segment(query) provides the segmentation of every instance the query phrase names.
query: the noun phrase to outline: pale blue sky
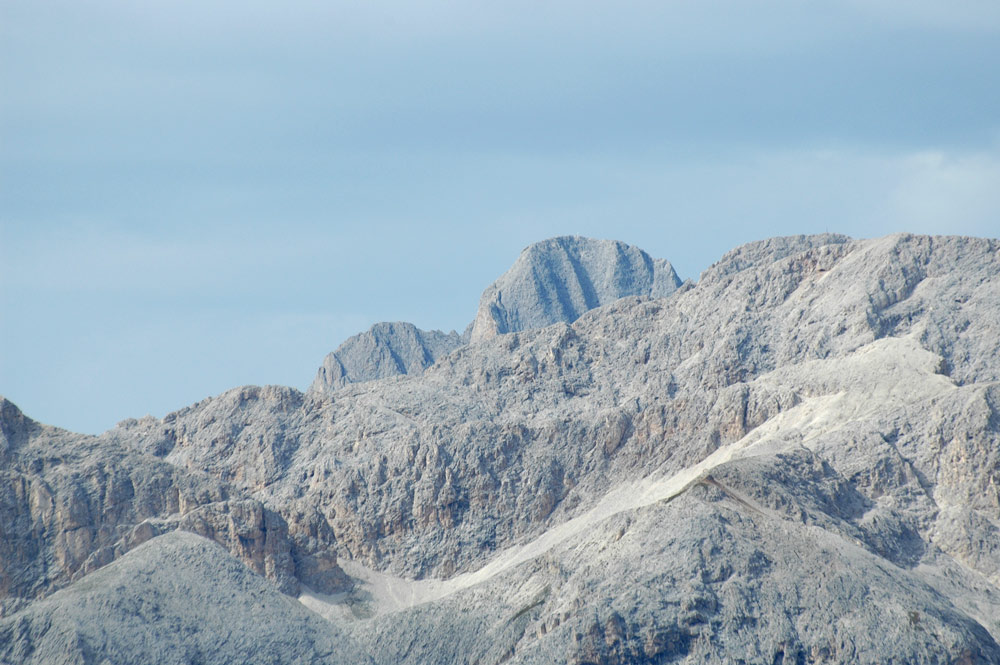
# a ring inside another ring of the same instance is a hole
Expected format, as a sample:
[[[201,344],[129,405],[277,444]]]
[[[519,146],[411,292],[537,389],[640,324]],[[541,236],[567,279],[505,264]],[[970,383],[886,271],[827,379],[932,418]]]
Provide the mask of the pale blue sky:
[[[618,238],[672,261],[683,278],[692,278],[731,247],[770,235],[836,231],[864,238],[899,231],[1000,236],[1000,2],[990,1],[672,2],[246,2],[28,2],[0,0],[0,392],[42,422],[99,433],[124,417],[163,414],[242,383],[307,386],[326,352],[377,320],[409,320],[424,328],[462,329],[472,319],[481,290],[511,264],[525,244],[561,233]]]

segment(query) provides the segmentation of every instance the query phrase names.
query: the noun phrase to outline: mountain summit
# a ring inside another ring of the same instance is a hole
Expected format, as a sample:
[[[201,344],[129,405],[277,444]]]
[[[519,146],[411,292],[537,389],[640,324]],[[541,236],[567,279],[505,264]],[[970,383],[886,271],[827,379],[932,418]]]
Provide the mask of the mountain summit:
[[[463,338],[454,332],[424,331],[407,322],[382,322],[374,325],[366,332],[351,337],[325,358],[311,386],[312,391],[328,392],[352,383],[364,382],[406,374],[418,375],[439,358],[449,353],[462,344]]]
[[[311,387],[312,391],[329,392],[349,384],[402,375],[416,375],[463,344],[481,341],[496,335],[543,327],[561,322],[571,323],[585,312],[627,296],[666,297],[681,284],[669,261],[652,258],[639,248],[616,241],[567,236],[547,240],[526,247],[513,266],[484,291],[477,314],[464,335],[422,330],[409,323],[376,323],[370,330],[350,338],[324,359]]]
[[[548,326],[560,322],[571,323],[585,312],[627,296],[665,297],[677,289],[681,282],[670,263],[662,259],[653,259],[641,249],[618,241],[590,239],[576,236],[563,236],[536,243],[524,249],[513,266],[483,292],[470,334],[471,342],[477,342],[501,334]]]

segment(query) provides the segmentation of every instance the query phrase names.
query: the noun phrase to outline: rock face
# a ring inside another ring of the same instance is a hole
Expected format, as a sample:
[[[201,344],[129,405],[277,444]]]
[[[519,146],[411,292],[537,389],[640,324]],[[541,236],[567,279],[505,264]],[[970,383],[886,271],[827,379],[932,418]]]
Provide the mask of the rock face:
[[[309,523],[326,525],[314,511],[288,511],[289,522],[277,512],[225,482],[198,470],[186,470],[128,446],[116,437],[102,438],[74,434],[31,421],[7,400],[0,398],[0,457],[3,463],[0,486],[0,590],[4,607],[17,607],[34,598],[43,596],[107,564],[150,538],[179,528],[198,533],[218,542],[258,573],[274,581],[285,593],[298,593],[302,571],[332,592],[348,583],[324,544],[320,552],[309,538]],[[162,425],[147,419],[122,423],[128,431],[162,431]]]
[[[627,296],[665,297],[678,288],[680,281],[669,262],[661,259],[654,259],[638,248],[616,241],[567,236],[555,238],[529,246],[521,254],[512,268],[484,291],[471,331],[471,340],[477,342],[501,334],[548,326],[560,322],[572,323],[584,312]]]
[[[333,391],[240,387],[158,419],[129,420],[97,439],[34,424],[9,403],[0,404],[0,459],[4,464],[2,557],[7,618],[0,623],[0,659],[18,661],[70,639],[62,617],[73,616],[82,662],[156,660],[113,651],[111,636],[123,629],[122,611],[83,600],[129,557],[183,529],[209,537],[272,584],[326,619],[330,652],[292,637],[283,660],[343,662],[362,652],[376,663],[731,663],[1000,663],[1000,244],[998,240],[900,235],[861,241],[828,235],[774,239],[740,247],[667,297],[627,296],[545,325],[516,311],[519,331],[477,337],[413,375],[346,384]],[[152,572],[145,580],[177,609],[190,587],[171,588]],[[228,605],[226,583],[205,585],[199,603]],[[202,662],[230,662],[242,651],[199,651]],[[144,614],[150,632],[162,629],[161,619]],[[496,302],[511,305],[503,286]]]
[[[349,384],[408,374],[414,375],[419,374],[439,358],[446,355],[462,344],[462,337],[455,332],[424,331],[409,323],[377,323],[366,332],[350,338],[325,358],[311,387],[311,391],[328,392]]]

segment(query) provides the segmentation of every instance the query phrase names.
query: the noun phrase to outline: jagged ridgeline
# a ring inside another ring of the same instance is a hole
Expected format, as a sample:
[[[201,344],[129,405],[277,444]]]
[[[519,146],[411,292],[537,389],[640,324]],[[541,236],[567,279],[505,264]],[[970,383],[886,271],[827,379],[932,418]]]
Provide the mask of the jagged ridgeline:
[[[485,293],[465,333],[424,331],[406,323],[383,323],[349,340],[325,359],[309,392],[274,386],[238,388],[159,418],[132,419],[95,438],[33,422],[5,399],[0,405],[0,662],[5,663],[825,663],[1000,663],[1000,240],[899,235],[869,241],[824,235],[770,239],[733,250],[694,281],[681,284],[669,263],[619,242],[560,237],[530,246]]]
[[[668,261],[652,258],[642,250],[618,241],[589,239],[578,237],[558,237],[532,245],[524,250],[511,269],[484,291],[476,317],[463,334],[421,330],[406,322],[376,324],[369,331],[352,337],[325,358],[312,385],[312,391],[332,391],[349,383],[374,380],[404,374],[419,374],[439,359],[471,341],[481,341],[500,334],[545,327],[561,322],[572,323],[585,312],[627,296],[665,297],[680,287],[680,280]]]

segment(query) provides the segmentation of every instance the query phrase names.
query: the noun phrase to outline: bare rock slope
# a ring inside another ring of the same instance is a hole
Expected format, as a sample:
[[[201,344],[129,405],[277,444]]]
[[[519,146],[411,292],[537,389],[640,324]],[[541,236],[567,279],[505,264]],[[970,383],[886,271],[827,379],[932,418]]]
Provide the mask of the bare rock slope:
[[[735,249],[692,283],[658,292],[656,261],[639,295],[583,301],[585,309],[562,308],[554,326],[526,315],[531,299],[495,290],[512,333],[492,325],[413,375],[370,380],[303,394],[287,388],[239,388],[158,419],[132,420],[96,439],[31,423],[6,403],[1,449],[14,488],[4,500],[3,570],[8,598],[0,632],[12,641],[4,657],[36,649],[63,603],[109,636],[122,627],[112,612],[79,610],[77,590],[140,541],[179,528],[206,535],[327,621],[333,645],[328,662],[352,661],[355,647],[377,663],[521,662],[1000,663],[1000,240],[897,235],[871,241],[828,235],[767,240]],[[94,464],[110,455],[136,490],[117,493]],[[147,470],[156,470],[165,495],[189,498],[149,506]],[[77,517],[47,518],[39,488],[44,488]],[[112,656],[108,646],[88,647],[94,663]],[[618,263],[602,273],[590,257],[586,275],[623,273]],[[550,273],[580,287],[578,270]],[[224,648],[203,661],[229,662]],[[50,558],[33,567],[32,547]],[[576,251],[555,239],[556,254]]]
[[[65,665],[94,662],[179,664],[200,663],[325,663],[336,662],[365,664],[370,661],[363,651],[347,636],[250,571],[216,544],[193,534],[177,531],[151,540],[66,589],[35,603],[0,626],[0,662],[39,665]]]

